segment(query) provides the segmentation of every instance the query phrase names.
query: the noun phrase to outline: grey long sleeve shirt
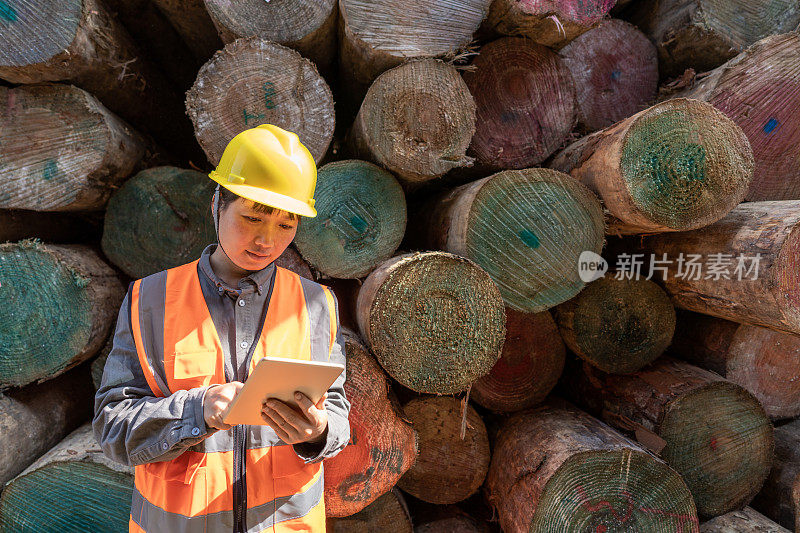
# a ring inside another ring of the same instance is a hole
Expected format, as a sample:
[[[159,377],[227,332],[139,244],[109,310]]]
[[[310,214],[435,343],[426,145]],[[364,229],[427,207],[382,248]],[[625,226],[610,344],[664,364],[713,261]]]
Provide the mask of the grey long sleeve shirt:
[[[96,440],[108,457],[123,464],[134,465],[173,459],[217,430],[206,425],[203,414],[203,398],[208,386],[178,391],[164,398],[154,397],[142,372],[131,331],[127,295],[119,313],[112,349],[106,362],[101,385],[96,394],[93,427]],[[243,382],[246,374],[246,356],[251,343],[255,342],[259,324],[269,303],[269,288],[276,271],[273,264],[240,280],[237,288],[230,287],[213,272],[209,258],[216,245],[210,245],[202,253],[199,262],[201,288],[222,344],[226,375]],[[307,463],[317,462],[335,455],[346,446],[350,438],[349,417],[350,403],[346,398],[343,386],[346,377],[344,371],[330,388],[324,404],[328,417],[328,424],[323,441],[318,444],[300,443],[293,446],[296,453]],[[329,361],[345,364],[344,339],[339,331]],[[338,327],[338,305],[336,313]]]

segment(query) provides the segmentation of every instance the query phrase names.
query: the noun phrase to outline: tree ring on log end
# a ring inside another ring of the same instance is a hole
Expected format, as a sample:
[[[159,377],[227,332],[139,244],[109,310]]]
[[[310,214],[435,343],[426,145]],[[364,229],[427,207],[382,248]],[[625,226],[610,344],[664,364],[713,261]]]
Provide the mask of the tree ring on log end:
[[[0,27],[2,36],[0,50],[0,67],[18,67],[43,63],[68,49],[76,36],[79,25],[83,17],[83,0],[61,0],[57,2],[38,2],[32,1],[0,2]]]
[[[40,378],[54,374],[64,369],[76,355],[82,352],[90,340],[92,331],[92,302],[87,287],[90,281],[65,265],[54,253],[47,251],[35,243],[25,241],[21,243],[0,245],[0,309],[4,310],[0,326],[0,376],[2,385],[23,385]]]
[[[800,223],[798,223],[791,230],[784,242],[778,256],[775,275],[778,287],[777,293],[780,306],[786,321],[793,325],[793,329],[800,330]]]
[[[622,142],[619,166],[624,181],[634,205],[654,223],[678,231],[696,229],[710,224],[720,219],[743,200],[753,176],[754,161],[751,148],[741,129],[730,119],[710,105],[696,100],[674,99],[656,105],[641,114],[628,129]]]
[[[654,532],[697,531],[697,516],[692,496],[678,473],[664,463],[645,452],[627,449],[578,452],[562,463],[548,481],[537,504],[530,528],[530,533],[548,533],[556,531],[627,532]]]
[[[504,171],[489,177],[472,202],[467,222],[464,254],[486,270],[498,286],[506,304],[513,309],[526,312],[540,312],[572,298],[586,285],[579,277],[578,259],[583,251],[590,251],[599,254],[604,242],[603,214],[598,200],[588,189],[569,176],[553,170],[537,169]]]
[[[487,374],[500,356],[505,336],[505,319],[503,303],[497,288],[486,273],[469,260],[444,252],[428,252],[395,258],[386,278],[382,281],[369,308],[369,339],[374,353],[383,367],[392,377],[405,386],[419,392],[450,394],[463,391],[480,376]]]
[[[315,29],[320,27],[330,16],[336,5],[336,0],[319,0],[312,2],[266,2],[262,0],[237,0],[234,9],[228,0],[207,0],[205,5],[213,19],[235,35],[247,37],[257,35],[269,40],[281,43],[300,41]]]
[[[761,39],[770,35],[788,32],[796,28],[800,20],[800,8],[796,0],[699,0],[699,9],[702,13],[702,24],[722,36],[731,44],[734,49],[741,50]],[[745,9],[746,16],[742,15]]]
[[[743,388],[730,382],[723,381],[712,383],[685,394],[668,404],[657,433],[667,442],[661,455],[683,478],[693,494],[700,514],[706,516],[717,516],[742,507],[754,497],[762,487],[772,465],[774,445],[773,428],[758,400]]]

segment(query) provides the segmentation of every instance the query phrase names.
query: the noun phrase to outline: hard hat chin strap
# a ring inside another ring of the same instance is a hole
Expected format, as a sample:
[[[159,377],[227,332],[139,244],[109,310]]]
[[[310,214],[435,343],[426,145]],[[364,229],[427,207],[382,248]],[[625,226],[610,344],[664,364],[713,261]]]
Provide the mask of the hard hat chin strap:
[[[217,239],[217,245],[233,264],[233,261],[227,253],[222,246],[221,241],[219,234],[220,203],[220,186],[221,185],[217,184],[214,194],[212,204],[212,217],[214,222],[215,232]]]

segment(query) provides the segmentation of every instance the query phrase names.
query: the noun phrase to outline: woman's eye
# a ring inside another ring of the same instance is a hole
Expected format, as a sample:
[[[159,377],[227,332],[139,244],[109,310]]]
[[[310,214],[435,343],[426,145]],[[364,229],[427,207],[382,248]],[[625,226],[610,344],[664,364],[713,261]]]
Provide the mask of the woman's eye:
[[[251,222],[260,222],[260,219],[255,217],[253,217],[245,216],[244,218]]]
[[[294,227],[291,225],[285,224],[281,224],[280,227],[285,230],[290,230]]]

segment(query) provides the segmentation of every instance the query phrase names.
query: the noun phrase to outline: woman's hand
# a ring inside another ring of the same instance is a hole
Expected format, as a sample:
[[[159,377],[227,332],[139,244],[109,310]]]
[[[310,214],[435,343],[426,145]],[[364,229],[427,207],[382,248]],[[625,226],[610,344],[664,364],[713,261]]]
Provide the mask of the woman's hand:
[[[324,407],[324,402],[327,397],[327,393],[315,404],[305,395],[300,392],[295,392],[295,397],[300,411],[285,403],[274,398],[269,399],[264,402],[261,413],[266,424],[273,428],[279,438],[288,444],[295,444],[303,442],[317,443],[321,441],[327,427],[327,412]]]
[[[211,386],[206,392],[203,401],[203,411],[205,422],[209,427],[222,430],[230,429],[231,425],[223,423],[223,418],[227,411],[230,404],[244,384],[238,381],[234,381],[224,384],[219,384]]]

